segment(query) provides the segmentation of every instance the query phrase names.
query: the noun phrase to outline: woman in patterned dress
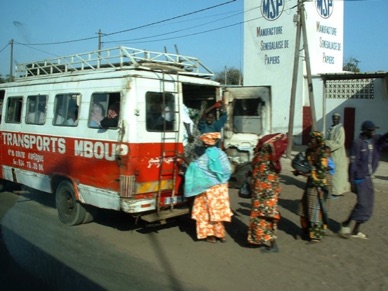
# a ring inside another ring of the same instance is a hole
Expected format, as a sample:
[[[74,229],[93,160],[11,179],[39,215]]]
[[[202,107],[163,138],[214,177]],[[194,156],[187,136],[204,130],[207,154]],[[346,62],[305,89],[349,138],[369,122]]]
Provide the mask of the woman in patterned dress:
[[[250,216],[248,232],[248,244],[261,246],[262,251],[267,252],[278,252],[278,247],[276,241],[276,234],[277,224],[280,218],[280,214],[278,210],[278,201],[280,193],[279,174],[281,170],[280,159],[287,146],[287,138],[285,134],[271,134],[260,139],[255,149],[255,154],[252,163],[251,190],[251,196],[252,206]]]
[[[306,158],[311,166],[311,171],[307,174],[303,174],[295,170],[294,173],[296,175],[301,174],[307,177],[307,180],[304,193],[298,207],[298,213],[301,219],[301,225],[304,235],[306,235],[311,242],[319,242],[324,236],[327,227],[328,221],[327,206],[326,201],[329,197],[327,186],[328,158],[325,148],[323,134],[317,131],[310,132],[310,140],[308,149],[306,151]]]
[[[196,220],[196,226],[197,238],[212,243],[216,243],[218,238],[221,242],[226,242],[224,222],[230,222],[233,214],[230,208],[230,204],[228,190],[228,183],[231,173],[231,166],[226,155],[222,150],[215,146],[221,136],[220,132],[204,133],[200,137],[206,148],[205,153],[194,161],[190,162],[190,160],[182,154],[177,153],[177,157],[182,159],[189,165],[185,174],[185,182],[184,187],[185,197],[190,197],[195,196],[192,211],[192,219]]]

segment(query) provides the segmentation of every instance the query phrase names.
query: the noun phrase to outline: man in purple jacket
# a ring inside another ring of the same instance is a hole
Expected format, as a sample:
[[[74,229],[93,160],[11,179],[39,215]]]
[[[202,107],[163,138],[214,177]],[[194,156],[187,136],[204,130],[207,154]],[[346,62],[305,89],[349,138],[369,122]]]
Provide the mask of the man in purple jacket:
[[[340,234],[347,238],[351,236],[353,237],[366,239],[369,237],[360,231],[360,225],[368,221],[372,215],[374,200],[374,190],[372,176],[378,167],[379,157],[379,153],[383,147],[388,147],[388,133],[383,135],[375,134],[376,126],[372,121],[363,121],[361,128],[361,134],[353,143],[350,155],[349,176],[349,180],[351,184],[351,191],[357,195],[357,201],[347,220],[342,223]],[[349,225],[352,220],[356,221],[352,232],[351,233]]]

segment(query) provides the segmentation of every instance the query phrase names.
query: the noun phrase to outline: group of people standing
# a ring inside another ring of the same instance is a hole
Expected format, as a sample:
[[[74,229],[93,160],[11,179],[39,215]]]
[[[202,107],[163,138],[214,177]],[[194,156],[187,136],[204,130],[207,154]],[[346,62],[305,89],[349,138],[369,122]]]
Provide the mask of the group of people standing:
[[[379,153],[383,148],[388,146],[388,133],[382,135],[374,133],[377,128],[373,122],[367,121],[362,123],[361,132],[358,138],[353,141],[349,163],[346,155],[344,130],[341,123],[339,114],[333,114],[333,124],[329,131],[328,139],[326,141],[322,132],[314,131],[309,134],[310,138],[305,155],[309,167],[308,171],[294,170],[294,175],[302,175],[307,178],[302,197],[299,203],[297,213],[300,217],[302,236],[311,243],[320,242],[323,238],[329,223],[328,205],[327,201],[331,198],[337,198],[350,190],[356,194],[357,201],[346,220],[342,222],[339,234],[346,239],[351,237],[367,239],[367,235],[360,231],[360,226],[369,220],[373,212],[374,194],[372,177],[378,166]],[[277,208],[280,191],[279,185],[280,159],[287,145],[286,136],[279,134],[261,137],[255,151],[255,155],[252,161],[251,192],[252,207],[249,224],[248,239],[249,244],[257,245],[265,251],[270,252],[279,251],[276,242],[276,230],[280,215]],[[355,221],[353,230],[349,229],[351,221]]]
[[[371,178],[378,165],[379,151],[384,147],[388,146],[388,133],[384,135],[375,134],[376,127],[373,122],[369,121],[362,123],[360,136],[353,142],[349,164],[345,148],[345,133],[338,114],[333,114],[333,123],[326,140],[321,132],[316,131],[310,132],[310,140],[305,154],[307,162],[310,167],[308,172],[301,172],[295,169],[293,174],[307,177],[303,194],[299,204],[297,212],[300,217],[302,233],[309,242],[314,243],[322,240],[328,227],[329,221],[327,200],[342,195],[350,190],[357,195],[357,202],[349,216],[341,225],[340,235],[347,237],[367,238],[366,234],[360,233],[360,225],[368,221],[371,216],[373,207],[373,184]],[[214,116],[208,116],[210,109],[203,114],[201,132],[199,140],[203,142],[205,150],[197,159],[191,160],[183,154],[178,153],[177,157],[182,159],[188,166],[185,172],[184,191],[186,197],[194,197],[191,216],[196,222],[197,239],[212,243],[226,241],[224,222],[230,222],[233,214],[230,207],[228,191],[228,181],[232,173],[230,164],[226,155],[218,146],[221,136],[220,131],[226,120],[226,115],[219,119],[224,123],[216,127]],[[250,179],[251,207],[247,236],[247,240],[250,245],[259,247],[263,252],[278,252],[279,248],[276,242],[276,231],[280,216],[278,208],[278,201],[281,190],[279,180],[279,175],[281,168],[280,160],[286,149],[288,141],[286,134],[278,133],[265,136],[259,139],[254,151],[254,156],[251,162],[252,170]],[[349,227],[352,220],[356,221],[352,232]]]
[[[350,153],[350,161],[348,161],[345,148],[345,133],[338,112],[332,116],[333,124],[329,130],[328,139],[324,139],[322,133],[315,131],[310,134],[310,141],[305,155],[312,169],[306,173],[295,170],[294,175],[302,174],[307,177],[304,193],[297,211],[301,218],[301,226],[306,237],[311,242],[320,242],[324,236],[329,223],[327,202],[329,198],[337,198],[350,190],[355,194],[357,199],[356,203],[347,219],[341,223],[340,235],[345,238],[353,237],[365,239],[369,237],[360,231],[360,226],[369,220],[372,214],[374,201],[374,190],[372,177],[377,168],[379,159],[379,153],[383,148],[388,146],[388,133],[382,135],[374,133],[378,127],[371,121],[362,122],[360,136],[353,141]],[[330,175],[329,162],[331,158],[334,163],[334,173]],[[351,221],[355,221],[353,230],[349,229]]]

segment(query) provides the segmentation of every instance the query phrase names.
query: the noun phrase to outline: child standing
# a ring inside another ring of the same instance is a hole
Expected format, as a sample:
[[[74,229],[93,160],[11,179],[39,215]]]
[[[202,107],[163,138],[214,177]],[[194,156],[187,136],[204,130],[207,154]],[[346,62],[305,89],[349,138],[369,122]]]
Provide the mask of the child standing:
[[[332,177],[335,171],[335,165],[332,157],[331,156],[331,150],[329,146],[325,146],[324,148],[327,155],[328,160],[328,164],[327,179],[327,188],[329,193],[328,193],[330,198],[333,199],[337,198],[337,197],[332,195]]]

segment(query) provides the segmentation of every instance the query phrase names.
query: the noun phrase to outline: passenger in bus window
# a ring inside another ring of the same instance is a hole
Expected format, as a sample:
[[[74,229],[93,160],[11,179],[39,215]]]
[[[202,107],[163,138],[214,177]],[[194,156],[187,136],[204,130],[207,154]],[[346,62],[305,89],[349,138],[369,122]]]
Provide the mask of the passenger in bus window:
[[[174,108],[174,104],[173,100],[170,96],[166,96],[165,104],[163,106],[163,102],[160,96],[155,96],[151,101],[151,105],[149,109],[149,117],[150,115],[149,125],[150,129],[161,131],[164,129],[169,130],[173,129],[173,125],[175,118]]]
[[[102,104],[98,102],[94,102],[91,109],[89,121],[89,127],[100,127],[100,124],[105,114],[105,110]]]
[[[13,104],[8,104],[8,107],[6,113],[7,114],[6,119],[7,122],[11,122],[14,121],[14,115],[15,109]]]
[[[162,118],[162,111],[161,98],[158,97],[160,96],[152,96],[150,100],[150,105],[148,109],[147,116],[148,116],[147,125],[148,128],[154,130],[161,130],[161,126],[163,125]]]
[[[38,124],[44,124],[46,119],[46,98],[41,98],[40,100],[39,98],[38,109]]]
[[[27,118],[27,121],[25,122],[32,124],[44,124],[45,120],[45,100],[43,100],[44,104],[42,106],[41,102],[43,101],[39,101],[38,107],[34,98],[29,103],[28,107],[29,107]]]
[[[106,128],[112,127],[116,127],[118,126],[118,122],[120,109],[120,103],[116,102],[117,103],[114,103],[109,106],[107,116],[102,119],[100,123],[101,127]]]
[[[78,105],[73,105],[69,106],[69,109],[67,114],[67,118],[65,122],[63,123],[64,125],[73,126],[77,125],[78,121]]]
[[[36,102],[37,101],[33,100],[29,102],[28,108],[27,123],[35,123],[36,113]]]
[[[62,106],[59,106],[54,124],[59,125],[63,124],[65,120],[64,115],[63,109]]]

